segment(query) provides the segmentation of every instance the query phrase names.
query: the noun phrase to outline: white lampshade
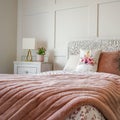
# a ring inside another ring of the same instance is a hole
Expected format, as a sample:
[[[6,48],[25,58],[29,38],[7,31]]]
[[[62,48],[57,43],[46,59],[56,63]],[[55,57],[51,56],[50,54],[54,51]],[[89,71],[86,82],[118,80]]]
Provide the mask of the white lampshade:
[[[35,38],[23,38],[22,44],[22,48],[25,49],[35,49],[36,45],[35,44]]]

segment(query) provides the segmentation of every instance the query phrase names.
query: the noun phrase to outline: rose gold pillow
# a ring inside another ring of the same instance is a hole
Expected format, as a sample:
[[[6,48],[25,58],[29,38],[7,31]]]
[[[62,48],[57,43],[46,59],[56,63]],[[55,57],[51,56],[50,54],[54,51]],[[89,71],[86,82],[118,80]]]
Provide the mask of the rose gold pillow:
[[[100,56],[98,67],[98,72],[103,72],[115,74],[120,75],[120,51],[116,51],[114,52],[102,52]]]

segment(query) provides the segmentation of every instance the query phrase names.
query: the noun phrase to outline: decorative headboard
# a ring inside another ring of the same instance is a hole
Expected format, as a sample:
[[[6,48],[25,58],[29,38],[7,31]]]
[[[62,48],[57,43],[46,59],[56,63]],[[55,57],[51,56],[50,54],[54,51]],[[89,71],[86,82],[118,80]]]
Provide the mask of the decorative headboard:
[[[80,53],[80,49],[101,49],[103,51],[115,51],[120,50],[120,39],[118,40],[119,39],[115,40],[106,40],[108,39],[104,40],[106,39],[102,40],[98,39],[99,40],[85,40],[73,41],[69,42],[68,47],[68,58],[69,56],[70,55],[75,54],[79,54]]]

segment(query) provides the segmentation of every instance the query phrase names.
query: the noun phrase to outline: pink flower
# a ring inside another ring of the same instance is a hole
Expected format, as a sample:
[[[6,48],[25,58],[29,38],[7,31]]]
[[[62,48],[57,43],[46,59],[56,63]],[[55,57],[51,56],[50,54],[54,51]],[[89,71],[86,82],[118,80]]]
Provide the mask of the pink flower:
[[[87,64],[89,64],[94,65],[95,63],[94,59],[90,56],[83,56],[85,57],[80,59],[82,60],[80,62]]]

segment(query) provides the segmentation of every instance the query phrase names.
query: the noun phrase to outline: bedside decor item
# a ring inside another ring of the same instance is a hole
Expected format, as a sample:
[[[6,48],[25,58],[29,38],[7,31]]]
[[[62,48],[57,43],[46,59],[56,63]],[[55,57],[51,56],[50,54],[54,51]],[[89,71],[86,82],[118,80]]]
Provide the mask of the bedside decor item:
[[[25,61],[32,61],[32,56],[31,49],[35,49],[35,38],[23,38],[22,48],[24,49],[28,49],[28,51],[27,55],[25,59]]]
[[[38,47],[37,57],[37,61],[44,62],[44,56],[46,52],[46,49],[44,47],[40,47],[39,49]]]

